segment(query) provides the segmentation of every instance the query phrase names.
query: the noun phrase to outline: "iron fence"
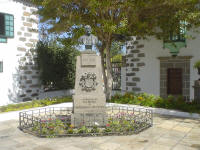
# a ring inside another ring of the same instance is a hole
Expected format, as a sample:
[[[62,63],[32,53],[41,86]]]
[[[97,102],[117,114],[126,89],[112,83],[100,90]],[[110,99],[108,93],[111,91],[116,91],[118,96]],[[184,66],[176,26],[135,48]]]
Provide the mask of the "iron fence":
[[[112,75],[113,79],[112,88],[114,90],[121,90],[121,72],[122,62],[112,62]]]
[[[69,136],[92,136],[115,135],[126,135],[135,134],[141,132],[141,131],[150,127],[153,125],[153,114],[152,110],[140,108],[124,107],[106,107],[106,113],[97,117],[93,115],[89,114],[82,114],[81,122],[81,126],[78,126],[73,123],[72,120],[77,120],[73,116],[72,108],[64,107],[53,107],[51,108],[45,108],[34,110],[28,111],[24,111],[19,113],[19,129],[25,132],[41,137],[46,137]],[[100,124],[99,120],[103,121]],[[89,118],[85,116],[90,116]]]

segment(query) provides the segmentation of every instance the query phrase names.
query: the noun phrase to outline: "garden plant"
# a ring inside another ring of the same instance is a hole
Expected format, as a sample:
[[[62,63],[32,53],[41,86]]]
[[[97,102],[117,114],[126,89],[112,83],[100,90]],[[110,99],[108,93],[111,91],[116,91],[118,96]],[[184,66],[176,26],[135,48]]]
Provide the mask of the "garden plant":
[[[187,112],[194,113],[200,113],[200,104],[197,104],[196,101],[186,101],[183,96],[179,96],[177,97],[170,95],[166,98],[161,98],[161,97],[145,93],[136,94],[132,93],[125,93],[124,95],[118,94],[114,95],[111,100],[111,102],[115,103],[124,104],[131,104],[143,106],[160,108],[171,109]]]
[[[93,116],[86,121],[84,115],[81,119],[81,123],[76,123],[76,118],[73,119],[73,122],[71,119],[73,116],[72,108],[68,107],[52,107],[48,108],[43,108],[34,110],[19,112],[19,127],[22,131],[27,132],[40,137],[48,137],[71,136],[93,136],[116,135],[124,135],[135,134],[140,132],[152,126],[153,124],[153,117],[152,110],[146,109],[140,108],[142,109],[135,109],[127,107],[107,107],[105,116],[102,116],[103,123],[100,124],[98,123],[99,119]]]
[[[183,97],[182,96],[176,97],[170,95],[168,98],[161,98],[161,97],[150,94],[144,93],[137,94],[131,93],[128,92],[123,95],[119,94],[112,96],[111,103],[126,104],[138,105],[143,106],[159,108],[172,109],[186,112],[195,113],[200,113],[200,104],[198,104],[194,101],[185,101]],[[0,113],[5,112],[14,111],[32,108],[41,107],[56,104],[68,102],[72,102],[72,98],[70,97],[64,97],[62,98],[53,98],[38,100],[34,100],[30,102],[26,102],[17,104],[12,104],[5,106],[1,106],[0,109]]]

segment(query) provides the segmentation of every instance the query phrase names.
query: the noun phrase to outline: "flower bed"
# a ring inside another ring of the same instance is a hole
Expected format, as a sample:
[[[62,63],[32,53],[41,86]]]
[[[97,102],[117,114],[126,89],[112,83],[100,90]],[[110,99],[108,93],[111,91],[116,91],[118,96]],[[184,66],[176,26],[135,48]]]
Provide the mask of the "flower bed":
[[[125,93],[124,95],[118,94],[112,97],[111,102],[115,103],[124,104],[131,104],[144,106],[160,108],[171,109],[178,110],[186,112],[195,113],[200,113],[200,104],[199,104],[195,101],[187,101],[183,99],[185,98],[181,96],[175,97],[171,95],[170,95],[166,98],[162,98],[158,96],[148,94],[144,93],[137,94],[131,93]]]
[[[81,126],[74,126],[71,122],[72,108],[48,108],[40,109],[32,111],[24,111],[19,114],[19,128],[25,132],[31,133],[40,137],[46,137],[69,136],[92,136],[115,135],[127,135],[131,134],[138,133],[147,128],[152,126],[153,122],[153,114],[151,110],[145,109],[137,109],[126,107],[107,107],[107,112],[105,118],[104,117],[105,122],[103,126],[98,125],[97,121],[95,119],[90,119],[91,123],[88,127],[88,122],[84,124],[84,118]]]

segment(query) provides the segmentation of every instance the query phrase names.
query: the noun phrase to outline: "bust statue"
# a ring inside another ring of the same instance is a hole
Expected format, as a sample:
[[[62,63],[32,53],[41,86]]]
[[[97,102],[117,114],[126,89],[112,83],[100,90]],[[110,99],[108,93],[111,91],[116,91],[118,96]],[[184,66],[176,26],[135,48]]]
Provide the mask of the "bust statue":
[[[92,34],[91,35],[92,30],[90,26],[88,25],[86,25],[85,28],[85,35],[81,36],[78,41],[79,41],[80,44],[84,44],[85,46],[85,50],[92,50],[92,46],[97,44],[98,42],[98,38]]]

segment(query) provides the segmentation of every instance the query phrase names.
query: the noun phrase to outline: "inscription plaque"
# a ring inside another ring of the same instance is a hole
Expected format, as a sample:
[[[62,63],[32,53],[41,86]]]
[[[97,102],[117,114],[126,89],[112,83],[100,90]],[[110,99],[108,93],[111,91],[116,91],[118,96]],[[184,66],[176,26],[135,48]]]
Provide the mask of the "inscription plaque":
[[[96,104],[97,100],[98,99],[82,99],[83,103],[86,104],[90,105],[95,104]]]
[[[82,54],[81,57],[81,65],[84,66],[96,66],[96,56],[94,55],[88,55]]]

